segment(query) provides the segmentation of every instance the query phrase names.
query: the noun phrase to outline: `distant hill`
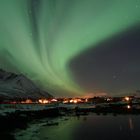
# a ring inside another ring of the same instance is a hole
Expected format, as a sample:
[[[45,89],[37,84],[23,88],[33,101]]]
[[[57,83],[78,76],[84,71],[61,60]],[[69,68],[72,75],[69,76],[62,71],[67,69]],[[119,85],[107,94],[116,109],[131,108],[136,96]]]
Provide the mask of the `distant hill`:
[[[43,91],[35,85],[32,81],[22,74],[17,74],[9,72],[3,71],[5,70],[0,69],[0,98],[1,100],[6,99],[25,99],[29,98],[33,99],[44,98],[49,98],[53,96],[48,93],[49,92]]]

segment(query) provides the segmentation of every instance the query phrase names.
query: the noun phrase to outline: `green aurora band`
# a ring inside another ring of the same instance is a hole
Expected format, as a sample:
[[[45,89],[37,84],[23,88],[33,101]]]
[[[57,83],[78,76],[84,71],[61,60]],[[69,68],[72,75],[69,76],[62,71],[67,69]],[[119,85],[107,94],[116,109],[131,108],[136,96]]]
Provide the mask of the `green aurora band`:
[[[12,66],[17,71],[27,75],[31,79],[46,89],[50,92],[55,95],[77,95],[81,95],[86,92],[83,87],[81,87],[75,82],[71,70],[70,72],[69,63],[73,58],[89,48],[90,46],[94,47],[99,43],[132,27],[140,23],[140,11],[137,5],[140,5],[140,0],[0,0],[0,54],[7,63],[9,70]],[[6,64],[0,60],[1,67],[4,68]]]

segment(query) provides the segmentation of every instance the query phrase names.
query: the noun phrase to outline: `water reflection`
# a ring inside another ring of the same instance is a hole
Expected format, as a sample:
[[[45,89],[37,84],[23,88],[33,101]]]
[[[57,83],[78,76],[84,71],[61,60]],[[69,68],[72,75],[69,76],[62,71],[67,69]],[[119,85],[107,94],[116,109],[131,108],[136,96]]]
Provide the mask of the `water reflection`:
[[[134,128],[134,124],[131,117],[129,117],[128,121],[130,130],[133,130]]]
[[[48,127],[50,126],[45,126],[40,129],[38,137],[40,140],[44,140],[45,136],[46,137],[51,140],[126,140],[124,139],[131,140],[139,140],[140,138],[140,134],[139,132],[140,128],[139,121],[139,116],[133,115],[116,115],[118,116],[110,115],[104,115],[90,114],[86,116],[80,116],[82,115],[76,116],[69,116],[61,119],[58,126],[54,126]]]

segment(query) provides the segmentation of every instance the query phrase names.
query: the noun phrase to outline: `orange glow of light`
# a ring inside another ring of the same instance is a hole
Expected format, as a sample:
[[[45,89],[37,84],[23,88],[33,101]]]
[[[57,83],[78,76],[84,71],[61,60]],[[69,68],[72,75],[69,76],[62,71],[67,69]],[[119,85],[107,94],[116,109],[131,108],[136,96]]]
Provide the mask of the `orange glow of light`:
[[[81,99],[77,99],[76,98],[77,102],[82,102],[82,100]]]
[[[41,102],[45,104],[49,103],[49,101],[45,99]]]
[[[88,102],[88,98],[87,99],[86,97],[85,102]]]
[[[46,104],[50,102],[46,99],[39,99],[38,102],[42,104]]]
[[[24,102],[27,103],[32,103],[32,100],[28,99]]]
[[[70,103],[73,103],[75,101],[72,99],[71,98]]]
[[[129,97],[125,97],[125,100],[128,101],[131,99]]]
[[[64,100],[66,101],[63,101],[63,103],[68,103],[68,100]]]
[[[75,100],[73,100],[73,103],[77,103],[78,102],[75,98]]]
[[[57,99],[53,99],[50,101],[54,102],[57,102]]]
[[[21,101],[22,104],[26,103],[24,102],[26,101]]]
[[[31,99],[28,99],[24,101],[21,101],[22,104],[28,104],[33,103]]]
[[[42,99],[39,99],[38,101],[39,103],[43,103]]]

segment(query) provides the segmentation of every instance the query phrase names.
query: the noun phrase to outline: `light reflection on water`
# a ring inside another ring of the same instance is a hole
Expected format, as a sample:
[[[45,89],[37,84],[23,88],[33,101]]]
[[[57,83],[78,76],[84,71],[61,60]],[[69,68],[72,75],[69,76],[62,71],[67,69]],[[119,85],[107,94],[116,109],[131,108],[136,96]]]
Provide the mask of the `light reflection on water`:
[[[87,116],[70,117],[66,117],[69,119],[67,120],[64,118],[54,121],[59,121],[59,125],[55,126],[44,126],[41,128],[40,128],[38,136],[40,140],[44,140],[46,138],[52,140],[99,140],[126,140],[124,139],[131,140],[139,140],[140,138],[140,132],[139,134],[140,126],[139,122],[140,120],[140,116],[130,115],[120,115],[116,116],[110,115],[101,115],[91,114]]]
[[[129,117],[129,126],[130,130],[133,130],[134,129],[134,125],[133,121],[131,117]]]

